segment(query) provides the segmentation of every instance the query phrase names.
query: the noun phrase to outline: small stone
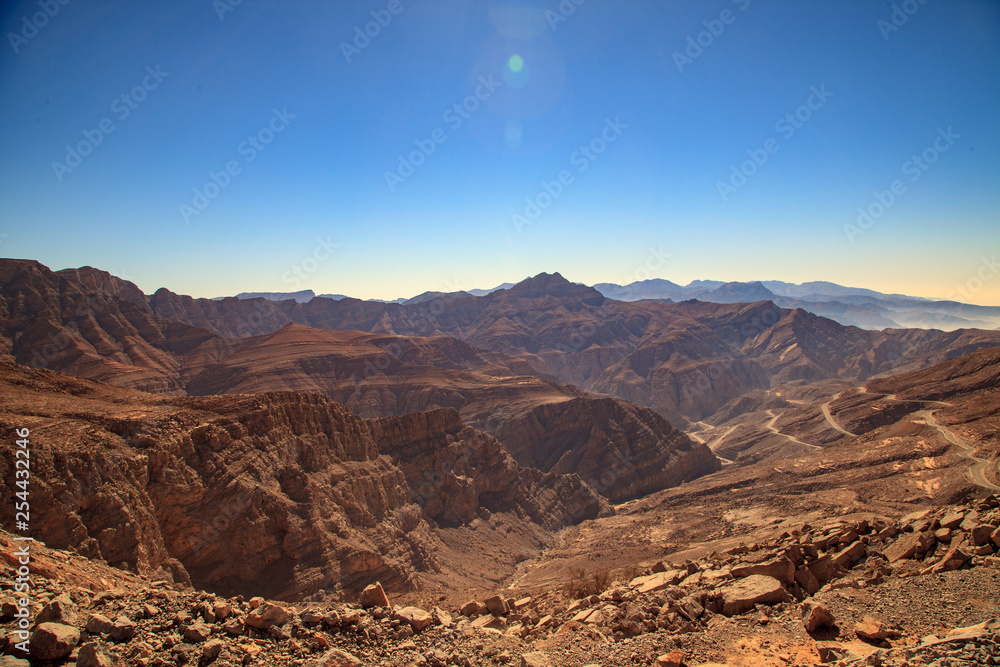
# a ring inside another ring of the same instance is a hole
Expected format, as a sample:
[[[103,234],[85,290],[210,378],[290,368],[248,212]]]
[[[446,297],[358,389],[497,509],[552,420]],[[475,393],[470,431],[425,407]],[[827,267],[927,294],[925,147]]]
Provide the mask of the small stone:
[[[331,649],[321,657],[308,663],[308,667],[363,667],[364,663],[359,659],[353,655],[345,651],[338,649]]]

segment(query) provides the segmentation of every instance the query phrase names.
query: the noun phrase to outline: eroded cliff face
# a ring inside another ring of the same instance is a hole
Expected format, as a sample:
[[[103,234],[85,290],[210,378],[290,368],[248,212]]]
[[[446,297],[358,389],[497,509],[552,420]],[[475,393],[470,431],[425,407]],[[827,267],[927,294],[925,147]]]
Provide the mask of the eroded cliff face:
[[[720,463],[706,446],[692,441],[653,410],[615,399],[578,398],[567,401],[542,405],[504,423],[497,431],[497,436],[518,462],[524,465],[559,474],[574,472],[611,500],[620,501],[678,485],[719,469]]]
[[[536,540],[545,539],[546,531],[609,511],[605,502],[578,478],[525,470],[510,457],[495,438],[464,425],[452,409],[378,420],[362,419],[330,400],[316,395],[276,393],[198,398],[164,398],[10,364],[0,364],[0,427],[8,438],[18,427],[32,430],[32,534],[54,547],[69,548],[117,566],[232,594],[253,590],[281,599],[296,599],[336,585],[354,589],[379,579],[389,589],[410,589],[418,572],[442,572],[439,524],[462,528],[485,512],[508,513],[528,523]],[[4,479],[12,479],[11,461],[5,457],[0,466]],[[12,508],[3,507],[0,514],[8,522]]]

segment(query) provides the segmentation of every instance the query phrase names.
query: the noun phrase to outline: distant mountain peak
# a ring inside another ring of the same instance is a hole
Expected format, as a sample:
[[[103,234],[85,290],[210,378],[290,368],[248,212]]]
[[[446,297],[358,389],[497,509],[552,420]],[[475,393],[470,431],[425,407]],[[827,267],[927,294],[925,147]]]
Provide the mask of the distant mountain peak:
[[[599,305],[604,301],[604,297],[597,289],[584,285],[570,282],[557,272],[551,274],[543,272],[533,277],[529,277],[510,288],[508,292],[522,298],[533,299],[547,296],[577,298],[589,305]]]

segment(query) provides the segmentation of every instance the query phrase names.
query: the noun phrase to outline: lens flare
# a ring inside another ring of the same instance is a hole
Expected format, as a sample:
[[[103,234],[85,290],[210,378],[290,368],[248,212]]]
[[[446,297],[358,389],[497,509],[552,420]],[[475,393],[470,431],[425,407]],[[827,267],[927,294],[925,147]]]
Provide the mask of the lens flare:
[[[514,54],[509,58],[508,63],[508,67],[512,72],[517,73],[521,72],[524,66],[524,62],[522,57],[518,54]]]

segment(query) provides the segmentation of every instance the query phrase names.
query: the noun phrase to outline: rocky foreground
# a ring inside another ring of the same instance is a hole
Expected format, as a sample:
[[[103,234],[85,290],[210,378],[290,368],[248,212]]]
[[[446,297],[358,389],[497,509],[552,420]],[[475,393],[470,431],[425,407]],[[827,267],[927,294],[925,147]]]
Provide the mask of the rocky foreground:
[[[132,666],[264,664],[306,666],[393,665],[520,665],[524,667],[600,665],[876,665],[1000,665],[1000,496],[913,514],[894,523],[835,521],[819,526],[804,526],[765,543],[749,543],[685,563],[658,562],[642,569],[578,577],[561,589],[505,592],[445,610],[430,599],[391,602],[380,584],[374,582],[352,601],[336,599],[290,604],[240,596],[227,598],[163,581],[154,582],[76,555],[34,544],[31,549],[30,620],[19,625],[20,595],[13,592],[20,545],[10,534],[0,534],[3,562],[1,666],[35,665]]]

